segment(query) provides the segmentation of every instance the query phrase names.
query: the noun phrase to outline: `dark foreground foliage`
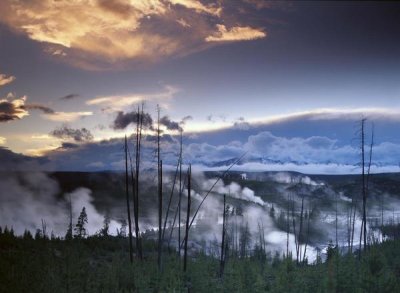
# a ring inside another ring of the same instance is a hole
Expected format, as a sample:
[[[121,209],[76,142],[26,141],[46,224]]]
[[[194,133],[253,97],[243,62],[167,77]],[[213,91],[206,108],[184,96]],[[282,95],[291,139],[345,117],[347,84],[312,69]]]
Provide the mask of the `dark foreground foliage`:
[[[224,277],[219,279],[219,260],[202,254],[193,255],[188,261],[188,273],[183,275],[181,263],[175,252],[165,250],[163,264],[163,272],[159,273],[157,267],[156,245],[150,241],[145,244],[146,258],[141,262],[135,259],[132,266],[129,261],[127,239],[120,237],[103,237],[95,236],[87,238],[66,240],[42,238],[39,234],[34,238],[29,234],[17,238],[9,231],[1,231],[0,236],[0,292],[189,292],[342,292],[400,292],[400,240],[388,241],[372,247],[358,259],[358,255],[346,255],[338,256],[335,248],[330,248],[327,262],[318,261],[313,265],[297,264],[291,260],[274,257],[255,251],[248,257],[242,258],[231,256],[227,259]]]

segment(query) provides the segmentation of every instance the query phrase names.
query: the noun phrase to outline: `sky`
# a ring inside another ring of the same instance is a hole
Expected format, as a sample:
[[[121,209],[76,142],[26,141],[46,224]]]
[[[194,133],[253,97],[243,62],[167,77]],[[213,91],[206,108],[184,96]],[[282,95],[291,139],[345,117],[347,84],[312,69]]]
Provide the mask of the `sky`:
[[[176,145],[177,123],[184,129],[186,162],[209,168],[219,168],[224,162],[248,152],[240,167],[247,170],[276,170],[287,169],[309,173],[358,173],[359,152],[358,131],[360,119],[366,118],[367,145],[371,140],[371,133],[374,128],[374,167],[376,172],[399,172],[400,154],[400,135],[398,129],[400,118],[400,24],[398,20],[400,4],[393,2],[322,2],[241,0],[233,1],[165,0],[132,1],[124,0],[88,0],[60,1],[41,0],[21,1],[3,0],[0,4],[0,154],[4,166],[12,166],[15,161],[28,161],[47,169],[92,171],[121,168],[121,138],[126,134],[131,135],[134,127],[131,113],[143,102],[147,113],[155,118],[158,104],[165,123],[164,152],[165,160],[173,166],[177,150]],[[148,157],[151,162],[152,134],[150,130],[148,139]]]

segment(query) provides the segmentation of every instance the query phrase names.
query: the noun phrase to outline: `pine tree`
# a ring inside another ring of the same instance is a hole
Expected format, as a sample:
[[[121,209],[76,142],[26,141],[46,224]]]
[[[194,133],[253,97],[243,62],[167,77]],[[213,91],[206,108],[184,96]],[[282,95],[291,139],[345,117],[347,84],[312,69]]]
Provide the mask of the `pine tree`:
[[[76,236],[77,238],[81,238],[86,236],[87,234],[85,226],[88,222],[88,218],[87,216],[85,207],[83,207],[74,230],[75,230]]]
[[[100,234],[102,237],[106,237],[109,236],[109,230],[110,218],[108,214],[107,213],[104,217],[103,223],[103,227],[100,230]]]

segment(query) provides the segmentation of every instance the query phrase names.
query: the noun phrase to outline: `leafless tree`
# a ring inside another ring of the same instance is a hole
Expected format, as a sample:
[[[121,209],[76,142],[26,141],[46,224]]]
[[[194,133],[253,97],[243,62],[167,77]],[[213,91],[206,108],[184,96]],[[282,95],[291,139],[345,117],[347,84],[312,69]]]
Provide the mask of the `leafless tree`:
[[[139,222],[139,187],[140,171],[141,149],[142,133],[143,129],[144,105],[142,104],[140,109],[138,106],[137,113],[136,129],[135,138],[136,141],[135,146],[136,146],[135,153],[135,177],[132,182],[133,186],[134,210],[135,230],[136,242],[136,246],[138,254],[139,259],[143,260],[143,255],[141,239],[140,233]]]
[[[189,226],[190,213],[191,203],[191,166],[189,163],[188,176],[188,197],[187,202],[186,221],[185,233],[184,246],[184,272],[188,271],[187,270],[187,250],[188,246]]]
[[[130,261],[132,264],[133,260],[133,255],[132,236],[132,230],[131,217],[130,210],[129,191],[129,187],[128,168],[128,149],[127,138],[125,134],[125,148],[124,146],[125,152],[125,181],[126,187],[125,185],[126,191],[126,197],[127,213],[128,221],[129,241],[129,249]]]
[[[162,229],[163,231],[162,222],[162,207],[163,203],[162,178],[162,162],[160,152],[160,141],[161,137],[160,122],[160,109],[158,105],[157,106],[157,160],[158,182],[158,255],[157,259],[158,267],[159,271],[161,271],[162,251],[162,234],[163,236]]]
[[[226,194],[224,194],[223,197],[223,216],[222,235],[221,247],[220,266],[220,276],[222,279],[224,270],[225,262],[225,242],[226,224]]]

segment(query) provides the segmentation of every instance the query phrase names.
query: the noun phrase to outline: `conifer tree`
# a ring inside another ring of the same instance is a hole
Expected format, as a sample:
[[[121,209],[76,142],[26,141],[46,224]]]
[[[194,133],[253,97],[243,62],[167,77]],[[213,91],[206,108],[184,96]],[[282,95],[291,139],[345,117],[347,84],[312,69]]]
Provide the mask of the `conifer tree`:
[[[85,226],[88,222],[88,218],[87,216],[85,207],[83,207],[74,230],[76,234],[75,234],[77,238],[81,238],[86,236],[87,234],[87,232]]]

